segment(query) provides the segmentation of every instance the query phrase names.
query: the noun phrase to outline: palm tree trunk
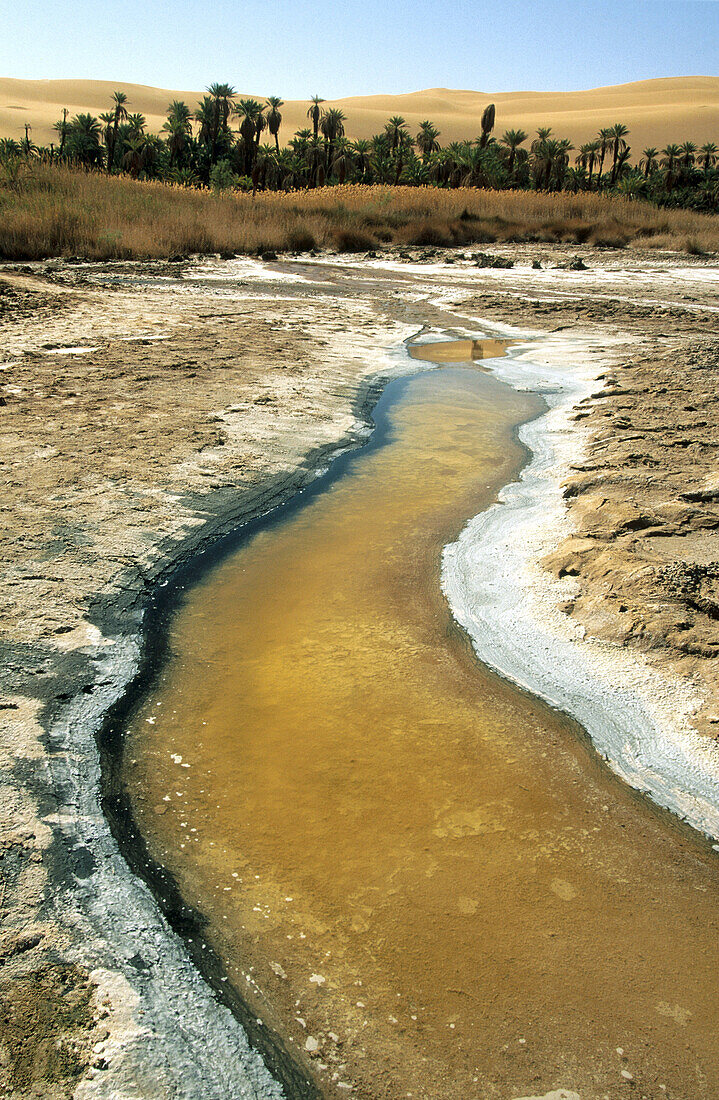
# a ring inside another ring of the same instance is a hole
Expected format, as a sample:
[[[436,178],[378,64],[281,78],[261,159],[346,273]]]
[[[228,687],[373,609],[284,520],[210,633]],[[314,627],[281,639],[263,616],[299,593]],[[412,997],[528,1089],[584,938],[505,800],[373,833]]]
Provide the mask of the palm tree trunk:
[[[610,186],[613,187],[615,183],[616,177],[619,148],[619,143],[617,139],[614,144],[613,153],[613,161],[612,172],[610,182]]]
[[[211,154],[211,162],[214,166],[217,158],[217,141],[219,126],[219,101],[216,99],[215,104],[213,118]]]

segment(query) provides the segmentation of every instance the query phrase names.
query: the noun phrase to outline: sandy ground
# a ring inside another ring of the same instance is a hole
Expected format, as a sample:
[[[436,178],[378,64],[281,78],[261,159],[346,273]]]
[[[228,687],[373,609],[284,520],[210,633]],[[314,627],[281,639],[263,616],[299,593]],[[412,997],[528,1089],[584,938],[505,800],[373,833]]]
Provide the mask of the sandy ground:
[[[237,522],[297,489],[336,446],[359,438],[374,382],[404,367],[401,341],[422,326],[462,334],[482,317],[517,334],[575,336],[599,382],[574,416],[584,453],[567,481],[566,500],[576,533],[548,557],[547,568],[575,578],[576,592],[564,608],[587,632],[642,654],[703,699],[696,726],[709,738],[717,733],[717,592],[719,516],[716,470],[719,348],[718,271],[710,262],[583,251],[588,270],[571,270],[572,252],[516,248],[512,270],[477,269],[471,259],[423,250],[352,264],[339,257],[277,262],[199,260],[180,265],[37,265],[4,269],[0,277],[2,459],[5,478],[3,556],[6,599],[0,614],[3,654],[0,995],[0,1085],[9,1096],[271,1096],[274,1088],[226,1011],[213,999],[157,913],[148,891],[128,873],[99,810],[95,729],[138,663],[142,609],[150,588],[176,562]]]
[[[698,146],[715,139],[719,121],[719,79],[713,75],[657,79],[573,92],[545,92],[523,91],[504,93],[436,88],[399,95],[373,95],[328,101],[326,105],[341,108],[347,117],[346,132],[351,139],[366,138],[382,130],[389,116],[402,115],[414,135],[422,121],[429,118],[441,130],[441,144],[474,138],[479,131],[482,112],[489,102],[497,104],[496,135],[513,128],[533,134],[539,127],[548,126],[561,136],[569,136],[577,147],[596,136],[599,128],[621,122],[630,129],[629,142],[638,151],[649,145],[660,148],[673,141],[693,140]],[[32,140],[45,144],[57,139],[52,129],[66,107],[71,117],[80,112],[100,113],[108,110],[113,91],[125,91],[130,111],[145,114],[151,132],[160,132],[169,102],[181,98],[193,109],[204,93],[200,91],[159,89],[143,85],[83,80],[24,80],[0,78],[0,136],[21,139],[26,121],[32,126]],[[282,108],[281,143],[307,124],[307,102],[288,100]],[[279,90],[269,88],[260,93],[240,92],[237,97],[253,96],[261,101]]]

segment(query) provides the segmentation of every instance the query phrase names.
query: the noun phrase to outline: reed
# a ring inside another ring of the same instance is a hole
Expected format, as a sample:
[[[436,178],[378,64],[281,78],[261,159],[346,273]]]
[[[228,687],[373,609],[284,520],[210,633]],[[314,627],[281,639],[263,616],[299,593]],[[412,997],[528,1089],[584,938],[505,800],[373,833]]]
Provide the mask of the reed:
[[[304,252],[314,247],[358,252],[384,245],[459,245],[520,242],[563,242],[601,246],[670,249],[698,254],[719,251],[719,222],[716,217],[684,210],[666,211],[642,202],[601,194],[580,194],[374,186],[353,184],[286,193],[213,192],[39,164],[0,179],[0,259],[28,260],[71,255],[94,260],[162,258],[207,252],[257,253],[267,250]]]

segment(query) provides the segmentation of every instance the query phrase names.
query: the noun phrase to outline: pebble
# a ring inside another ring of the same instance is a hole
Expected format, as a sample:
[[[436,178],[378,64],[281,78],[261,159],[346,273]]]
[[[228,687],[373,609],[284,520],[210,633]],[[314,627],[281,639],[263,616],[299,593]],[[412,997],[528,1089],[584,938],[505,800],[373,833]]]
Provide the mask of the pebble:
[[[319,1043],[317,1039],[312,1036],[308,1036],[305,1042],[305,1048],[309,1053],[316,1052],[319,1048]]]

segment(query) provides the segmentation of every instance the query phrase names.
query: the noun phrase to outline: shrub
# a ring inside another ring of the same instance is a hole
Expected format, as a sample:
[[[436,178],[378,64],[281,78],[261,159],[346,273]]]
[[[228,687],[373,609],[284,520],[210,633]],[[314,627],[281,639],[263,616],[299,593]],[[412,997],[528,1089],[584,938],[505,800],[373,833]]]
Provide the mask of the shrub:
[[[237,185],[238,178],[233,171],[230,162],[225,159],[217,162],[212,168],[210,172],[210,187],[215,192],[219,192],[232,189]]]
[[[456,243],[456,237],[447,223],[429,221],[425,221],[418,224],[411,224],[404,227],[395,234],[396,243],[421,246],[447,247]]]
[[[688,254],[698,256],[704,256],[706,254],[696,239],[691,237],[685,241],[684,249]]]
[[[288,250],[298,252],[304,252],[313,250],[317,248],[317,242],[313,233],[305,226],[300,225],[289,230],[286,240],[286,246]]]
[[[376,238],[360,230],[340,228],[334,230],[332,234],[332,239],[334,244],[338,251],[342,253],[349,252],[360,252],[372,250],[376,247],[377,242]]]

